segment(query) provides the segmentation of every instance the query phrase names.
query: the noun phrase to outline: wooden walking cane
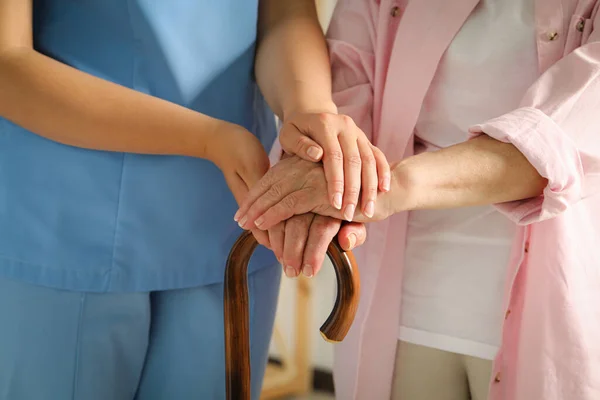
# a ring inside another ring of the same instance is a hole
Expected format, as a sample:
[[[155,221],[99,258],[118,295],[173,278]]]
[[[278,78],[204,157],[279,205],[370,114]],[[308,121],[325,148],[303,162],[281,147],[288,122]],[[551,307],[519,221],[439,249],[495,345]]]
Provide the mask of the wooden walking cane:
[[[249,326],[247,270],[249,261],[254,250],[258,245],[251,232],[247,231],[241,235],[232,248],[227,263],[225,274],[224,301],[224,319],[226,363],[226,388],[228,400],[251,400]],[[339,342],[343,340],[351,326],[358,306],[360,285],[359,274],[355,259],[351,252],[344,252],[335,239],[329,246],[327,253],[335,269],[337,281],[337,297],[332,311],[320,329],[321,333],[325,340],[332,342]]]

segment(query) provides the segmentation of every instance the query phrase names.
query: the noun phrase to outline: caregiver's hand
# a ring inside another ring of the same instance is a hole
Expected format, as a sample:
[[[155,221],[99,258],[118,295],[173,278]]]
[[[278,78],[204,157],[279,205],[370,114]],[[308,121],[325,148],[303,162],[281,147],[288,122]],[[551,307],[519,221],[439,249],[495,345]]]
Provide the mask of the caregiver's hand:
[[[223,121],[219,129],[207,144],[206,152],[207,158],[211,161],[221,170],[230,189],[239,205],[246,197],[251,187],[255,186],[268,170],[270,164],[268,156],[259,140],[243,127]],[[251,226],[251,231],[259,243],[270,248],[267,232]]]
[[[341,247],[347,251],[363,244],[366,238],[366,229],[363,223],[343,223],[338,219],[308,213],[306,214],[298,215],[277,224],[268,231],[271,247],[283,267],[286,277],[296,277],[301,271],[306,277],[311,277],[318,273],[324,260],[330,242],[338,235],[337,239]]]
[[[349,116],[330,113],[297,113],[285,117],[279,140],[285,153],[298,156],[308,161],[323,161],[327,183],[328,203],[341,211],[345,220],[352,221],[360,195],[362,213],[369,217],[373,215],[378,190],[388,191],[390,186],[390,169],[385,156],[377,147],[373,146],[363,132]]]
[[[248,195],[244,200],[238,212],[238,218],[240,226],[246,229],[257,227],[264,230],[272,227],[276,224],[295,215],[311,212],[340,219],[342,213],[329,204],[326,188],[326,181],[322,165],[306,161],[294,156],[281,161],[268,171],[258,184],[251,189]],[[355,215],[354,222],[364,222],[381,220],[400,210],[403,205],[403,188],[399,187],[398,179],[392,179],[391,192],[378,194],[376,204],[376,212],[371,219],[359,212]]]

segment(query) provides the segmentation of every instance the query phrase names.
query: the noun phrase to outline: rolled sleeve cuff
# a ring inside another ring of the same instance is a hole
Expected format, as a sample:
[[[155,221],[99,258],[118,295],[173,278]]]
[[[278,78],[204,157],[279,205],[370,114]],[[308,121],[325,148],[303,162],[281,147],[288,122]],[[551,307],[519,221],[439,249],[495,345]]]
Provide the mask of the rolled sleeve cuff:
[[[484,134],[497,140],[514,145],[527,159],[543,178],[549,181],[541,196],[534,198],[497,204],[495,206],[512,220],[521,225],[525,225],[549,219],[563,212],[572,204],[580,200],[582,196],[582,184],[583,170],[579,153],[575,144],[557,123],[537,108],[525,107],[478,125],[473,126],[469,130],[471,139]]]

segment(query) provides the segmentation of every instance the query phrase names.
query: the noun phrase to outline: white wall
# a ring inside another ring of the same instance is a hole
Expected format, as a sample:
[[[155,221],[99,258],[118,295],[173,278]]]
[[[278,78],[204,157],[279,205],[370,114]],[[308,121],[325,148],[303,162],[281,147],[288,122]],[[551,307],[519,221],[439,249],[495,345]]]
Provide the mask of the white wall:
[[[319,328],[326,319],[334,304],[336,292],[335,273],[328,259],[320,273],[310,280],[311,302],[309,308],[311,316],[310,326],[308,330],[310,334],[310,350],[312,354],[312,362],[314,366],[327,369],[331,369],[333,362],[333,345],[324,341],[320,335]],[[282,282],[277,317],[277,323],[288,343],[288,349],[293,352],[295,300],[297,281],[283,277]],[[320,21],[324,27],[328,24],[335,5],[336,0],[317,0]],[[277,356],[277,351],[272,345],[271,354]]]

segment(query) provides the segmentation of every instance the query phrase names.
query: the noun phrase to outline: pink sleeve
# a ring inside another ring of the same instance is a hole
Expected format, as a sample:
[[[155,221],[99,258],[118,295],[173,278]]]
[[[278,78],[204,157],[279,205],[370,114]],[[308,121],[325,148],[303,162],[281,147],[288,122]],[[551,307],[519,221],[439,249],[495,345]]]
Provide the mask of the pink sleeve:
[[[378,2],[370,0],[338,0],[327,34],[328,43],[332,68],[332,82],[333,98],[340,113],[350,116],[370,139],[372,136],[373,79],[374,73],[376,27],[376,20],[378,13]]]
[[[521,151],[542,176],[548,179],[548,184],[542,195],[537,198],[498,204],[499,209],[519,224],[528,224],[552,218],[580,200],[600,192],[600,30],[591,32],[590,41],[549,68],[525,95],[520,108],[500,117],[475,126],[470,129],[471,137],[486,134],[498,140],[512,144]],[[600,19],[597,14],[594,23],[600,23]]]

